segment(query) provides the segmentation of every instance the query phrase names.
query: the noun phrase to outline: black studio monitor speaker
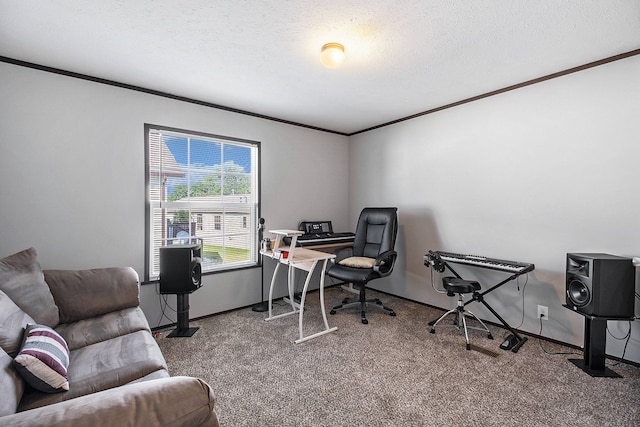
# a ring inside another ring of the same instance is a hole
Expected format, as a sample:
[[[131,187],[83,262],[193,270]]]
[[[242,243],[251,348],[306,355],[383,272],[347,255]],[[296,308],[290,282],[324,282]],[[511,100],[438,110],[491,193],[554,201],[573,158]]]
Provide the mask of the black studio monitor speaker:
[[[634,316],[635,287],[635,269],[630,258],[598,253],[568,253],[566,263],[566,303],[567,307],[584,315],[611,318],[630,318]]]
[[[161,294],[184,294],[193,292],[202,286],[201,277],[202,270],[201,261],[202,247],[198,244],[192,244],[188,245],[171,245],[160,248],[160,276],[159,281]]]

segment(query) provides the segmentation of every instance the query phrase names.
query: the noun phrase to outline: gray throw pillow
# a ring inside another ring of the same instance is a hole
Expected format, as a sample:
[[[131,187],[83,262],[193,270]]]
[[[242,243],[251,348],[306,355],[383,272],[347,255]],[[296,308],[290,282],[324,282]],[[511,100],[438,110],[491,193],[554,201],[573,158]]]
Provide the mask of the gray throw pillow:
[[[36,323],[33,318],[27,314],[14,303],[4,292],[0,291],[0,346],[9,356],[14,357],[19,352],[22,342],[25,327],[30,323]]]
[[[25,386],[24,382],[13,366],[13,359],[0,348],[0,417],[7,415],[15,414],[19,403],[23,395]]]
[[[51,327],[57,326],[59,322],[59,312],[49,288],[44,279],[43,273],[37,259],[37,253],[33,247],[0,260],[0,288],[13,302],[38,323]]]

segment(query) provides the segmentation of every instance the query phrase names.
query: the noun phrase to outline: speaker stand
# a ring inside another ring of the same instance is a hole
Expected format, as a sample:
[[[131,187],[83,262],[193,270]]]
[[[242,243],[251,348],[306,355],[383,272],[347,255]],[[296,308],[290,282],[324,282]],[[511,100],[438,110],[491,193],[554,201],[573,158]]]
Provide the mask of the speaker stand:
[[[593,377],[623,378],[623,377],[605,366],[606,332],[607,318],[591,316],[585,316],[584,347],[584,359],[570,359],[568,360],[581,369],[586,373]]]
[[[195,332],[199,329],[198,327],[190,328],[189,325],[189,293],[183,293],[181,294],[177,294],[177,328],[173,331],[167,336],[168,338],[183,337],[189,337],[193,336]]]
[[[584,359],[570,359],[568,360],[586,373],[592,377],[620,378],[623,377],[617,373],[609,368],[606,367],[602,369],[592,369],[590,366],[586,365]]]

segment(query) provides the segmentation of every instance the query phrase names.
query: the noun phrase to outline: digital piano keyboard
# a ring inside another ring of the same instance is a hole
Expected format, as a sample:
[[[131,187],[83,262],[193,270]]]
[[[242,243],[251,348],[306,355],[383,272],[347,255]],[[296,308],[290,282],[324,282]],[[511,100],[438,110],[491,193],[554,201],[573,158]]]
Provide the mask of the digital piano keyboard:
[[[338,233],[327,233],[305,234],[298,237],[297,242],[300,246],[311,246],[325,244],[331,244],[340,243],[349,244],[353,243],[354,239],[354,233],[348,232],[340,232]]]
[[[435,271],[442,273],[447,269],[457,277],[462,277],[454,270],[450,264],[458,264],[467,265],[495,270],[503,272],[512,273],[509,277],[492,286],[487,288],[483,286],[482,291],[478,290],[473,293],[472,299],[464,303],[464,305],[474,302],[478,302],[484,305],[511,333],[500,346],[501,349],[517,352],[527,340],[527,337],[519,335],[517,330],[512,327],[489,304],[486,300],[485,296],[498,288],[522,275],[534,270],[535,268],[534,264],[514,261],[491,258],[483,256],[429,250],[424,256],[424,265],[432,268],[432,272]],[[433,325],[437,320],[429,323]]]
[[[431,262],[434,255],[438,256],[442,261],[446,262],[469,265],[501,271],[522,274],[527,273],[535,269],[534,264],[514,261],[491,258],[476,255],[462,254],[440,251],[432,251],[424,256],[424,261],[425,265]]]
[[[331,221],[302,221],[299,225],[298,230],[305,232],[297,238],[297,245],[304,247],[307,246],[311,246],[337,244],[349,245],[354,243],[355,233],[351,232],[334,232]],[[285,243],[290,245],[290,239],[285,238]]]

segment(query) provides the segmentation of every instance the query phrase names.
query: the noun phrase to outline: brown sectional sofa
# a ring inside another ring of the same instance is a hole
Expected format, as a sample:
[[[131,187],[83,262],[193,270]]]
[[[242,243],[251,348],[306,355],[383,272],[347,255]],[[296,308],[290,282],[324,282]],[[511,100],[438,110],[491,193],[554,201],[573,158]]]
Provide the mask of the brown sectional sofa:
[[[0,425],[9,426],[218,426],[212,390],[203,380],[189,377],[170,377],[165,361],[139,305],[139,285],[137,273],[132,268],[107,268],[88,270],[40,270],[35,249],[32,248],[0,260],[0,396]],[[69,389],[56,392],[39,391],[28,385],[17,371],[13,360],[20,349],[24,328],[29,322],[53,328],[66,342],[69,351],[67,372]]]

